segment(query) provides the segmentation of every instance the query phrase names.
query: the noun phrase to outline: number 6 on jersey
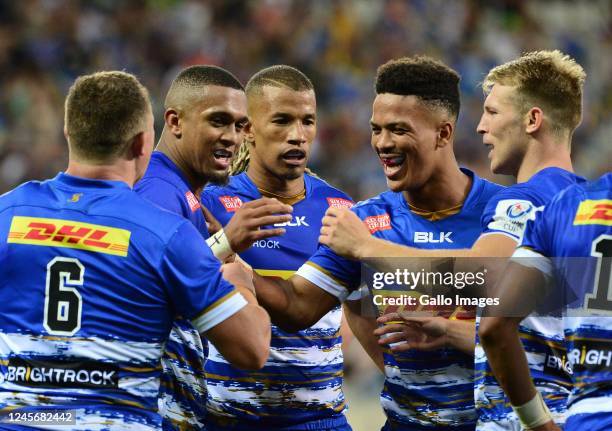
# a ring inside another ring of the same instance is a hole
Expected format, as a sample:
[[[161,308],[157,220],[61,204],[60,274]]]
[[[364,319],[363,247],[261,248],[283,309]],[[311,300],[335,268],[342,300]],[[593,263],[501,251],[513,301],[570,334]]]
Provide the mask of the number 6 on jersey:
[[[75,286],[83,286],[84,267],[79,260],[74,258],[56,257],[47,264],[44,318],[44,327],[51,335],[73,335],[81,328],[82,296],[75,287],[66,287],[65,283]]]

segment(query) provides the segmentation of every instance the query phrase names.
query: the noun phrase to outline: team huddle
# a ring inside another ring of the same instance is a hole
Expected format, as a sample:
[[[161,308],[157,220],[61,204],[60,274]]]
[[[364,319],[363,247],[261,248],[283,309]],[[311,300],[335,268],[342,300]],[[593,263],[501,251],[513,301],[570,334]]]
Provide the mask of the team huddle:
[[[52,179],[25,183],[0,198],[0,429],[55,428],[12,420],[11,412],[74,411],[75,421],[68,430],[248,430],[311,431],[351,430],[343,390],[342,334],[349,329],[386,378],[379,399],[387,418],[383,430],[612,430],[612,173],[590,183],[573,173],[570,155],[573,134],[581,120],[585,72],[574,60],[558,51],[537,51],[491,69],[483,81],[483,113],[477,129],[489,154],[491,172],[516,177],[515,186],[499,186],[458,165],[453,144],[460,107],[459,74],[440,61],[422,55],[392,60],[377,68],[371,120],[371,144],[390,189],[359,204],[309,170],[307,164],[317,127],[315,88],[307,76],[293,67],[278,64],[259,71],[243,86],[230,72],[215,66],[191,66],[178,73],[165,96],[162,134],[156,147],[153,112],[147,89],[132,75],[121,71],[101,72],[77,78],[66,96],[64,133],[70,150],[67,170]],[[458,266],[493,257],[504,266],[487,280],[503,309],[416,314],[408,308],[376,308],[362,277],[367,266],[389,272],[390,257],[409,262],[449,258]],[[509,313],[502,305],[518,305]]]

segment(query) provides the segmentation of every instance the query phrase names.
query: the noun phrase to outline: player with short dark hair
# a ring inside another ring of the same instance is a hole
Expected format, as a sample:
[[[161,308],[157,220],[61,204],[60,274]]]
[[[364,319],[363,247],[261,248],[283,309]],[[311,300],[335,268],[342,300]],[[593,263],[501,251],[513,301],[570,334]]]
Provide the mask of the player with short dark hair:
[[[511,307],[514,313],[508,314],[498,309],[491,317],[482,317],[480,329],[481,340],[494,373],[512,402],[520,406],[526,418],[524,425],[531,429],[556,429],[538,398],[525,404],[525,399],[537,391],[531,379],[530,367],[519,337],[519,322],[530,312],[527,305],[537,298],[541,303],[559,304],[551,313],[563,312],[566,352],[562,363],[571,370],[573,386],[569,401],[565,430],[580,430],[602,431],[612,429],[612,303],[610,299],[612,248],[612,174],[608,173],[591,183],[572,186],[557,195],[534,222],[528,224],[522,243],[516,250],[499,286],[498,293],[503,304]]]
[[[377,94],[374,101],[371,121],[372,133],[372,146],[381,162],[390,190],[356,205],[351,209],[360,221],[365,221],[374,236],[402,244],[415,244],[415,233],[422,232],[438,235],[449,230],[454,232],[452,247],[470,247],[480,233],[480,218],[487,202],[501,187],[481,179],[472,172],[458,167],[453,150],[454,131],[459,103],[458,74],[442,63],[428,57],[411,57],[394,60],[379,68],[376,79]],[[373,339],[372,331],[376,328],[375,320],[358,314],[360,305],[346,300],[347,317],[353,331],[375,362],[382,367],[383,357],[386,380],[381,396],[381,402],[388,418],[385,429],[434,429],[473,430],[476,418],[473,401],[473,360],[471,356],[451,348],[430,352],[413,351],[399,354],[392,351],[382,351]],[[286,330],[296,330],[310,326],[349,296],[360,284],[362,264],[358,261],[342,258],[326,246],[319,246],[317,252],[287,281],[278,283],[255,276],[258,297],[277,325]],[[424,77],[443,86],[421,86]],[[435,244],[421,244],[430,248]]]
[[[516,245],[520,242],[526,225],[558,191],[583,180],[572,172],[570,155],[571,137],[581,118],[582,92],[585,76],[584,70],[572,59],[559,51],[539,51],[526,54],[517,59],[493,68],[485,78],[483,86],[486,96],[483,113],[477,130],[483,137],[483,144],[490,148],[491,172],[515,175],[518,183],[505,189],[490,200],[482,218],[482,234],[470,249],[458,250],[425,250],[407,247],[372,237],[352,213],[340,210],[330,210],[324,224],[322,243],[328,245],[341,255],[355,258],[374,257],[410,257],[415,258],[466,257],[471,258],[510,257]],[[569,375],[546,366],[547,358],[557,356],[553,346],[563,338],[561,323],[558,319],[534,320],[529,318],[522,323],[521,332],[540,391],[558,421],[564,420],[566,402],[569,391]],[[477,376],[475,390],[480,430],[519,429],[521,425],[508,400],[490,372],[484,353],[477,343],[475,349]],[[401,349],[427,348],[432,345],[445,344],[468,347],[465,351],[474,351],[474,327],[464,322],[433,317],[425,319],[408,318],[410,325],[420,325],[428,339],[427,343],[417,344],[413,342],[396,348]],[[376,334],[381,335],[393,332],[398,333],[384,340],[385,344],[398,341],[405,324],[388,325]],[[451,339],[446,336],[449,330],[465,334],[467,339]],[[396,321],[403,316],[393,315],[385,319]],[[469,325],[470,331],[459,329]]]
[[[197,65],[182,70],[172,82],[165,99],[164,128],[148,169],[142,180],[137,183],[135,190],[142,196],[161,207],[187,218],[200,232],[220,260],[226,259],[232,252],[244,250],[255,241],[284,233],[282,228],[259,230],[260,226],[285,222],[292,217],[286,214],[292,209],[273,199],[261,199],[251,203],[237,212],[235,220],[210,238],[205,213],[199,199],[201,189],[208,183],[223,184],[227,182],[230,165],[243,137],[244,128],[247,124],[246,99],[243,86],[231,73],[217,66]],[[162,360],[164,370],[160,400],[160,409],[168,427],[200,427],[205,425],[206,391],[204,377],[204,368],[207,346],[203,345],[196,329],[185,319],[177,319]]]
[[[322,215],[328,207],[336,205],[352,206],[350,197],[307,172],[306,166],[316,131],[317,118],[315,92],[310,80],[300,71],[288,65],[275,65],[257,72],[246,85],[249,119],[243,145],[234,164],[233,174],[227,186],[209,186],[203,191],[202,202],[223,225],[227,224],[234,216],[237,207],[264,196],[273,197],[293,207],[293,220],[279,224],[286,229],[286,234],[257,242],[239,256],[261,275],[289,278],[316,250]],[[344,414],[346,405],[342,389],[343,361],[340,330],[342,318],[341,307],[335,307],[312,326],[296,333],[288,333],[277,327],[272,327],[271,355],[264,368],[254,373],[244,372],[231,365],[216,349],[212,347],[206,364],[208,399],[207,427],[211,430],[249,431],[257,429],[268,430],[351,430]]]
[[[49,418],[54,413],[74,414],[74,422],[65,424],[71,429],[160,430],[162,425],[157,403],[161,370],[160,361],[174,319],[179,315],[189,321],[238,367],[259,369],[267,357],[270,337],[269,317],[257,304],[250,279],[233,263],[222,268],[193,225],[179,216],[159,209],[133,192],[132,186],[144,174],[152,152],[154,139],[153,118],[147,91],[134,76],[123,72],[101,72],[77,78],[66,99],[65,135],[69,145],[69,168],[48,181],[31,181],[0,197],[0,353],[0,415],[3,419],[2,429],[20,429],[31,422],[5,423],[6,413],[21,411]]]

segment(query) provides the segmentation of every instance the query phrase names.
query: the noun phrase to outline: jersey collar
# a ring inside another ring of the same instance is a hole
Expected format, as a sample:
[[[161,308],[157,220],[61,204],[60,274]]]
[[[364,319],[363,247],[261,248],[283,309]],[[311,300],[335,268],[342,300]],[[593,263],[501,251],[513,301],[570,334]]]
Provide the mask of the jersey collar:
[[[61,172],[53,179],[61,184],[65,185],[69,187],[104,190],[131,190],[128,184],[122,181],[94,179],[74,176]]]

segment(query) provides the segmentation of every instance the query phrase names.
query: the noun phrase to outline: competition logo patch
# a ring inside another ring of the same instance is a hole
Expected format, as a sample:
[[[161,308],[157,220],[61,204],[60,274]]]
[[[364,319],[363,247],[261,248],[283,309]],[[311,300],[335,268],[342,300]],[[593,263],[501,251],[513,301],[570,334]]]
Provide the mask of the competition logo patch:
[[[372,234],[378,231],[387,230],[391,230],[391,224],[389,215],[386,213],[382,215],[365,217],[364,221],[370,232]]]
[[[603,199],[601,200],[586,200],[580,203],[574,221],[573,225],[589,225],[594,224],[612,226],[612,200]]]
[[[507,214],[510,219],[515,219],[520,218],[531,212],[533,208],[531,204],[524,202],[518,202],[510,206],[507,210]]]
[[[103,253],[125,257],[128,253],[131,232],[127,230],[100,225],[60,219],[14,216],[12,220],[7,240],[8,243],[71,248]]]
[[[334,208],[350,208],[354,205],[352,201],[346,199],[335,197],[326,197],[329,207]]]
[[[238,210],[242,205],[242,203],[241,199],[237,196],[220,196],[219,199],[225,208],[227,212],[234,212]]]
[[[187,191],[185,194],[186,199],[191,211],[194,212],[200,208],[201,206],[199,202],[195,196],[191,191]]]

